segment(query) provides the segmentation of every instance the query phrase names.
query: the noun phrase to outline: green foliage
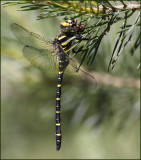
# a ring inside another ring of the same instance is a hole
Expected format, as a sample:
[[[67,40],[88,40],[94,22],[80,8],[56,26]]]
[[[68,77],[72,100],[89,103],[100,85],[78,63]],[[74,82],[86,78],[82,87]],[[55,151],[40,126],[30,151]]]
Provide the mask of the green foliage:
[[[85,31],[82,35],[82,39],[81,41],[87,39],[85,43],[77,50],[75,54],[79,54],[83,55],[81,59],[80,67],[85,59],[87,60],[87,64],[91,64],[94,63],[95,58],[98,52],[98,50],[104,37],[110,32],[110,28],[116,23],[116,24],[121,21],[123,23],[120,27],[117,32],[118,34],[117,39],[113,48],[111,59],[109,63],[108,70],[113,69],[116,62],[126,46],[127,49],[127,45],[129,45],[135,32],[140,25],[140,2],[138,1],[134,2],[133,4],[128,2],[118,1],[118,5],[116,2],[104,1],[63,1],[59,2],[55,1],[19,1],[17,2],[8,2],[4,3],[4,6],[9,6],[13,5],[22,4],[21,8],[17,11],[23,11],[40,10],[40,14],[37,19],[39,20],[53,17],[57,17],[62,16],[66,19],[70,19],[81,18],[81,23],[85,23],[86,27]],[[140,42],[140,33],[136,40],[134,40],[134,44],[130,51],[132,55],[139,46]],[[129,24],[129,21],[135,12],[139,12],[137,18],[133,24]],[[81,42],[77,41],[75,45],[75,46]]]

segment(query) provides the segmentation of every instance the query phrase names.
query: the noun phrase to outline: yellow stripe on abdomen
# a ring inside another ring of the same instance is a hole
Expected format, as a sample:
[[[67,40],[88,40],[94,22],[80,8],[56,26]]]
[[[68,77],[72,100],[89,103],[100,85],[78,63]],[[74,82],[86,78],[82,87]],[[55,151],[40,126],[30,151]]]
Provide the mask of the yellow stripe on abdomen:
[[[59,71],[59,74],[63,74],[64,71]]]
[[[56,126],[61,126],[61,124],[60,123],[56,123]]]
[[[57,136],[61,136],[61,132],[60,134],[56,134]]]
[[[61,87],[61,84],[57,84],[57,87]]]

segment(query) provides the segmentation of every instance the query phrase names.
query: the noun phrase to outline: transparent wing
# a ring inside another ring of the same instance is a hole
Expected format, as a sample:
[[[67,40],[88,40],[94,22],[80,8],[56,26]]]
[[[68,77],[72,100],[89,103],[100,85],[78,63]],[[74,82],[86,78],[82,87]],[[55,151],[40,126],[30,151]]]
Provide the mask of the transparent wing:
[[[69,64],[65,71],[64,78],[64,80],[69,82],[70,83],[74,86],[79,87],[85,87],[87,86],[96,88],[97,86],[97,82],[94,76],[90,74],[86,71],[83,69],[79,69],[78,71],[78,66],[77,68],[78,64],[77,61],[73,59],[72,58],[69,62]]]
[[[46,49],[54,51],[53,50],[53,46],[52,44],[51,46],[52,42],[47,41],[45,38],[35,33],[31,32],[23,27],[15,23],[12,23],[14,24],[10,24],[12,25],[10,26],[13,33],[16,37],[22,44],[30,46],[41,49]]]
[[[31,46],[25,46],[23,49],[23,54],[31,63],[32,64],[36,67],[40,69],[48,70],[49,71],[55,71],[58,66],[57,66],[55,53],[53,54],[54,53],[50,53],[50,50],[40,49],[35,48]]]
[[[80,83],[80,87],[85,87],[83,86],[87,87],[85,86],[89,87],[94,88],[92,87],[96,88],[97,86],[97,82],[94,76],[87,72],[87,71],[80,69],[79,69],[78,73],[77,71],[78,77],[81,77],[81,82],[78,83]]]
[[[23,55],[36,67],[40,69],[45,69],[50,71],[54,70],[52,71],[56,70],[57,66],[56,59],[52,42],[47,41],[45,38],[35,33],[31,32],[23,27],[15,23],[14,23],[10,26],[13,33],[20,42],[24,45],[25,45],[23,49]]]

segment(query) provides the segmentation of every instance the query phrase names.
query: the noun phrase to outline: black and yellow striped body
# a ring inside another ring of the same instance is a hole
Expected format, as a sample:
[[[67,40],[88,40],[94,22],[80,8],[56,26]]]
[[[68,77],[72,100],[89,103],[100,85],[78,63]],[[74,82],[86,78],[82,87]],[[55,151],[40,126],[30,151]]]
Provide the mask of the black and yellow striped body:
[[[72,47],[74,39],[72,37],[79,33],[80,32],[84,31],[84,26],[80,24],[79,23],[78,25],[76,20],[68,20],[64,22],[62,22],[60,27],[61,29],[61,33],[54,39],[53,43],[54,49],[56,53],[57,60],[59,61],[59,66],[58,79],[57,84],[56,101],[56,150],[59,151],[61,147],[61,141],[62,137],[61,132],[61,118],[60,114],[61,104],[61,88],[63,77],[63,75],[67,66],[69,65],[69,49]]]
[[[62,138],[61,131],[61,121],[60,112],[61,106],[60,102],[61,98],[61,88],[63,77],[64,72],[69,63],[69,61],[68,57],[69,53],[68,51],[72,44],[72,41],[68,41],[66,44],[66,42],[69,38],[70,37],[64,34],[60,34],[54,41],[54,45],[56,53],[58,58],[59,64],[59,68],[57,84],[56,99],[56,150],[58,151],[61,147],[61,136]]]
[[[63,73],[64,75],[65,68],[64,66],[68,64],[64,62],[64,58],[61,58],[59,61],[59,66],[58,79],[57,84],[56,99],[56,150],[59,150],[61,146],[61,136],[62,138],[61,133],[61,121],[60,112],[61,106],[60,102],[61,94],[61,88],[63,77]]]

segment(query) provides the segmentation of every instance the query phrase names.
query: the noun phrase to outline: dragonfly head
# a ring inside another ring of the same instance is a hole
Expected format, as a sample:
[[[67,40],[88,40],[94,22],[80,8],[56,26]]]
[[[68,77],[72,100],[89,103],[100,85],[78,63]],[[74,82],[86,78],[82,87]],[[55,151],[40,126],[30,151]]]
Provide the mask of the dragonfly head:
[[[61,27],[61,32],[64,33],[80,33],[84,31],[85,29],[85,25],[83,24],[81,24],[81,22],[78,24],[77,20],[67,20],[63,22],[61,22],[60,29]]]

